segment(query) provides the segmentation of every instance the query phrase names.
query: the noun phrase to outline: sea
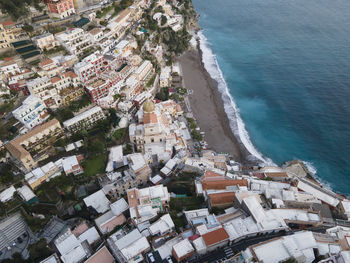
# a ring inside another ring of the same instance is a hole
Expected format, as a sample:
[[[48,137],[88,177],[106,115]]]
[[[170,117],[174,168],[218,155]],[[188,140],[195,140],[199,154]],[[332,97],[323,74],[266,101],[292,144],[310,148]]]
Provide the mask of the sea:
[[[350,194],[350,12],[350,1],[342,0],[193,0],[194,7],[200,15],[199,25],[202,29],[199,33],[204,65],[213,78],[217,80],[224,100],[225,109],[230,119],[230,123],[234,133],[240,138],[252,155],[266,165],[280,165],[289,160],[298,159],[302,160],[321,182],[333,190],[348,195]]]

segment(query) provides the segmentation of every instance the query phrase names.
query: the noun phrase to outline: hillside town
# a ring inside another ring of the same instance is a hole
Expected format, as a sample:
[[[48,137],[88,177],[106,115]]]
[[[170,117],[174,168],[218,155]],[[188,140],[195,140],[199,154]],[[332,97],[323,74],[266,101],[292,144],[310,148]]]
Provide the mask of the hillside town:
[[[230,153],[214,152],[206,141],[206,133],[200,128],[192,111],[188,97],[196,95],[184,84],[182,68],[177,58],[187,50],[196,47],[195,33],[197,16],[190,0],[103,0],[47,0],[22,2],[23,8],[1,4],[0,41],[0,262],[81,263],[146,262],[150,263],[193,262],[261,262],[265,263],[292,262],[321,262],[350,263],[350,200],[322,186],[312,175],[301,161],[290,161],[280,167],[246,163],[236,160]]]

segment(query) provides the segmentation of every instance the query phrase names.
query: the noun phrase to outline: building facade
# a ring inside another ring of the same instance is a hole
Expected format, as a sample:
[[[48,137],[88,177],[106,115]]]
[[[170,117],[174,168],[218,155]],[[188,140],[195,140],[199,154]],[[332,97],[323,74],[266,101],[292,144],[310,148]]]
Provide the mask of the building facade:
[[[26,35],[24,31],[23,31],[21,27],[16,27],[15,23],[13,21],[9,20],[10,21],[5,21],[0,23],[0,50],[10,48],[12,47],[11,43],[23,39]]]
[[[47,0],[47,5],[49,9],[50,13],[51,13],[60,18],[64,18],[69,16],[75,14],[74,3],[73,5],[73,0]]]
[[[91,38],[87,35],[83,29],[79,28],[72,28],[74,29],[69,29],[63,32],[56,34],[55,37],[60,43],[60,44],[66,48],[66,49],[70,54],[77,55],[81,54],[84,50],[90,47],[91,47]]]
[[[59,44],[54,37],[54,35],[50,33],[46,33],[41,35],[40,35],[33,38],[32,39],[37,46],[39,48],[42,50],[48,50],[54,48],[54,47],[59,45]]]
[[[89,128],[95,124],[96,122],[105,118],[105,116],[102,110],[99,106],[95,106],[95,107],[83,112],[76,116],[64,122],[63,121],[63,125],[68,131],[72,132],[76,132],[82,129],[83,128]]]
[[[26,170],[30,170],[36,167],[39,160],[42,160],[48,157],[47,151],[56,140],[62,136],[63,132],[61,125],[57,119],[53,119],[33,129],[27,133],[15,139],[10,142],[5,146],[13,158],[16,164],[23,166]]]
[[[47,112],[45,104],[37,97],[33,95],[31,95],[23,101],[21,106],[14,110],[12,113],[16,119],[20,121],[27,129],[31,129],[41,124],[49,118],[49,114]]]

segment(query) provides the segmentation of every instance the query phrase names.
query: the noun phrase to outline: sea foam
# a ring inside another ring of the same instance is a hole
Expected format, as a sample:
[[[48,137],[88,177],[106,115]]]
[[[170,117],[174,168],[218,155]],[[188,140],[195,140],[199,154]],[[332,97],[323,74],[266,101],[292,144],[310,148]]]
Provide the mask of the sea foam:
[[[248,133],[246,129],[243,121],[240,116],[238,107],[229,92],[227,84],[224,78],[216,57],[213,53],[211,49],[210,44],[207,39],[201,30],[197,34],[200,44],[200,48],[202,52],[202,61],[205,68],[213,79],[217,81],[218,85],[218,89],[221,94],[224,104],[224,108],[229,120],[232,131],[235,136],[244,146],[249,153],[248,160],[254,161],[254,160],[258,161],[261,166],[266,166],[275,165],[272,160],[262,155],[254,146],[251,141]]]
[[[325,188],[331,191],[333,191],[333,188],[330,183],[326,181],[318,176],[317,175],[317,170],[315,166],[314,166],[312,162],[304,161],[303,162],[303,163],[307,169],[311,174],[314,178],[315,179]]]

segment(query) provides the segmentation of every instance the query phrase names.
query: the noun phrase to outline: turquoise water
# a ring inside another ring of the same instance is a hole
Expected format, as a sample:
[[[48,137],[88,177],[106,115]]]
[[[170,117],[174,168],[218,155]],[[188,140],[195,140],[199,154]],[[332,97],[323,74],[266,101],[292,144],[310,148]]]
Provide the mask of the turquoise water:
[[[317,176],[334,190],[350,194],[350,72],[350,2],[346,0],[292,0],[288,1],[276,0],[193,0],[197,12],[201,15],[199,23],[210,47],[216,58],[228,87],[229,91],[238,107],[243,121],[252,143],[261,154],[279,165],[286,161],[297,158],[308,162],[317,169]]]

